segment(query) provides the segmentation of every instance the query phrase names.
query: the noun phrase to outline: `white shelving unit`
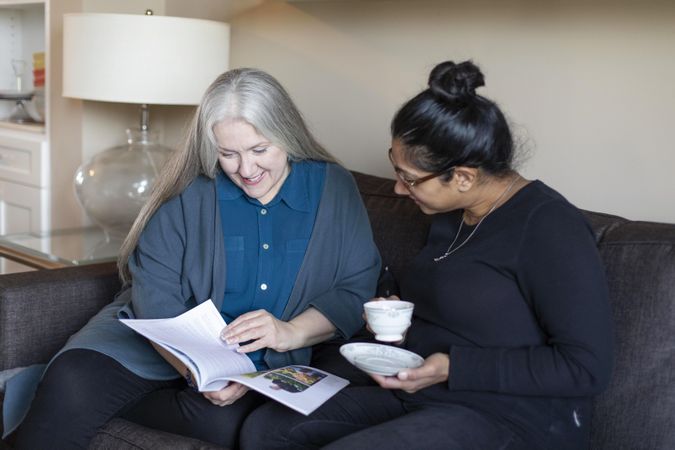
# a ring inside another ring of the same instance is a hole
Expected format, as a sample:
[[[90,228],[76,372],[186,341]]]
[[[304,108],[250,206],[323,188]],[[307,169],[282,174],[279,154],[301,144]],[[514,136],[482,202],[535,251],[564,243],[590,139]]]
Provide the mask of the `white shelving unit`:
[[[120,105],[93,104],[86,107],[81,100],[62,98],[62,30],[64,13],[79,12],[141,13],[148,5],[136,5],[132,2],[73,0],[0,0],[0,90],[16,88],[10,61],[18,55],[29,64],[23,80],[24,86],[32,87],[32,52],[44,50],[46,69],[45,100],[45,125],[19,125],[1,121],[3,117],[7,117],[13,105],[7,101],[0,101],[0,234],[48,231],[80,227],[87,222],[74,194],[73,177],[84,156],[89,157],[92,148],[97,151],[122,143],[115,140],[123,128],[120,124],[132,125],[137,122],[135,110],[131,119],[119,112]],[[264,0],[200,0],[196,2],[186,2],[182,0],[151,1],[158,14],[224,20],[229,15],[260,4]],[[169,113],[161,111],[153,117],[153,122],[161,124],[164,117],[174,117]],[[95,140],[97,146],[88,145]],[[176,127],[185,126],[181,121]]]
[[[13,0],[0,0],[0,90],[16,90],[17,84],[10,60],[21,59],[27,64],[21,81],[23,90],[31,90],[33,86],[32,59],[35,52],[45,52],[45,66],[46,71],[44,124],[16,124],[6,120],[13,106],[12,101],[0,100],[0,234],[36,232],[81,225],[81,212],[76,202],[72,187],[72,177],[81,160],[81,104],[61,97],[61,61],[62,15],[66,12],[77,12],[81,7],[81,0]]]
[[[0,125],[0,234],[42,229],[49,226],[48,195],[49,182],[48,171],[41,170],[41,165],[49,163],[48,144],[44,126],[7,123],[3,121]],[[0,89],[10,91],[20,88],[24,91],[33,89],[32,66],[32,53],[37,52],[44,52],[46,48],[45,35],[45,3],[18,3],[0,6],[0,9]],[[15,102],[3,99],[0,103],[0,118],[8,118]],[[24,70],[18,84],[12,65],[13,60],[21,60],[24,64]]]
[[[33,52],[45,51],[45,11],[44,4],[38,3],[22,3],[10,6],[0,4],[0,44],[0,54],[3,58],[0,62],[0,89],[16,89],[14,74],[11,65],[11,60],[22,60],[26,62],[27,66],[22,78],[24,88],[29,88],[32,84],[31,62]]]

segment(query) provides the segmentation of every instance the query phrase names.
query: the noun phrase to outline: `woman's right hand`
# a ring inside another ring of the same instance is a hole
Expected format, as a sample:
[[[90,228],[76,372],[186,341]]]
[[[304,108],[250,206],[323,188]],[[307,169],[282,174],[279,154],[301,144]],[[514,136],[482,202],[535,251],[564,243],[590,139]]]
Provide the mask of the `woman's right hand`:
[[[219,391],[205,392],[203,394],[205,398],[215,405],[221,407],[230,405],[243,396],[248,391],[247,387],[238,383],[232,382]]]
[[[369,373],[370,376],[382,387],[386,389],[399,389],[409,393],[414,393],[431,385],[441,383],[447,383],[450,367],[450,358],[448,354],[440,353],[434,353],[424,360],[424,364],[417,368],[404,369],[394,376],[385,376]]]

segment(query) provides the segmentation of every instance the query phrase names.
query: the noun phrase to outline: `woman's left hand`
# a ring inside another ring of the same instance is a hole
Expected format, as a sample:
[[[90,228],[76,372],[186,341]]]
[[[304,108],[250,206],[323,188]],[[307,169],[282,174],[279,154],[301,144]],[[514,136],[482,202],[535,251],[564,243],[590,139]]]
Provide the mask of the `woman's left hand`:
[[[369,375],[382,387],[388,389],[399,389],[409,393],[413,393],[437,383],[446,382],[448,379],[450,362],[448,354],[440,353],[436,353],[429,356],[421,367],[413,369],[405,369],[398,373],[397,376],[385,376],[374,374]]]
[[[204,392],[203,396],[216,406],[228,406],[234,403],[248,391],[248,387],[235,382],[232,382],[221,390],[215,391]]]
[[[240,346],[237,351],[244,353],[252,352],[264,348],[270,348],[278,352],[285,352],[295,347],[294,340],[297,334],[293,324],[279,320],[266,310],[256,310],[244,314],[238,317],[224,328],[221,334],[221,339],[225,340],[228,344],[238,344],[243,342],[252,341],[245,345]]]

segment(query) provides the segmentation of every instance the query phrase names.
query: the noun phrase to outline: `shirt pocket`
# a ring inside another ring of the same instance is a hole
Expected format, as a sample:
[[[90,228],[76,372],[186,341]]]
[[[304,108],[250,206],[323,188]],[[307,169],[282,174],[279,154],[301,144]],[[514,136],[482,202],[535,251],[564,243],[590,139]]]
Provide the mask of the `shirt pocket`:
[[[309,239],[292,239],[287,241],[286,245],[286,249],[287,253],[302,253],[303,257],[308,244]]]
[[[286,242],[286,255],[285,253],[286,261],[285,265],[286,267],[285,276],[287,280],[295,280],[305,255],[309,239],[293,239]]]
[[[245,253],[244,236],[227,236],[224,240],[225,251],[226,255],[226,283],[225,292],[230,293],[241,292],[245,285],[245,272],[244,267]]]

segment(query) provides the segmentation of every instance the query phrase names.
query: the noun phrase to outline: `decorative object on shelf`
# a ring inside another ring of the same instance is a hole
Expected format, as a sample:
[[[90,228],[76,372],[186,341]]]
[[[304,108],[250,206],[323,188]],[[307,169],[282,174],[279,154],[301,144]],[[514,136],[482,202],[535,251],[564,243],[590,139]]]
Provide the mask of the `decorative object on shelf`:
[[[0,92],[0,100],[9,100],[15,103],[13,108],[5,120],[10,122],[23,124],[22,123],[32,122],[31,118],[27,110],[26,106],[33,96],[33,92],[8,91],[4,90]]]
[[[19,59],[12,59],[11,62],[12,68],[14,72],[16,80],[16,92],[23,92],[22,79],[23,75],[25,71],[26,65],[26,61]]]
[[[140,104],[140,130],[127,130],[127,144],[101,152],[80,166],[75,175],[75,187],[78,199],[88,216],[111,236],[120,237],[125,236],[149,195],[159,171],[170,155],[170,150],[158,143],[155,135],[150,132],[148,105],[197,105],[209,84],[228,68],[229,46],[229,24],[206,20],[152,15],[150,10],[143,15],[78,13],[64,15],[63,96],[76,99]]]
[[[45,69],[45,52],[34,52],[33,55],[33,86],[36,88],[44,87],[45,83],[45,78],[46,74]]]
[[[36,92],[24,89],[22,79],[27,65],[25,61],[20,59],[12,59],[11,64],[16,80],[15,84],[16,90],[6,90],[0,91],[0,100],[10,100],[15,102],[14,106],[6,119],[9,122],[24,124],[44,122],[44,91],[40,90],[37,106],[35,102]],[[43,75],[43,83],[44,81],[44,73]]]

